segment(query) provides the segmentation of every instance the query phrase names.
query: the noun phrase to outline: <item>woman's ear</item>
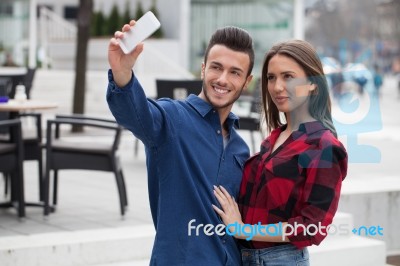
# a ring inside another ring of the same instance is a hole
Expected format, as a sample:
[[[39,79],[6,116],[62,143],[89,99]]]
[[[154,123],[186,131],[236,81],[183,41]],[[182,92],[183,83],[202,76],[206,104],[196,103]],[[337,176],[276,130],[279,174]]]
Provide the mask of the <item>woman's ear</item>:
[[[311,83],[309,87],[309,91],[311,92],[315,92],[317,88],[317,84]]]

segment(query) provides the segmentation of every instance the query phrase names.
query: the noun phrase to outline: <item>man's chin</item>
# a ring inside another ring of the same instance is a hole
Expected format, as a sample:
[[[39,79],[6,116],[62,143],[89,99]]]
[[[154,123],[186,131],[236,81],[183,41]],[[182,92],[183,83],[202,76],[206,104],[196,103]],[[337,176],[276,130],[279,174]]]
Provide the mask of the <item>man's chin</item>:
[[[211,100],[211,105],[216,109],[220,109],[230,107],[232,106],[232,103],[231,102],[223,101],[217,101],[213,100],[212,102]]]

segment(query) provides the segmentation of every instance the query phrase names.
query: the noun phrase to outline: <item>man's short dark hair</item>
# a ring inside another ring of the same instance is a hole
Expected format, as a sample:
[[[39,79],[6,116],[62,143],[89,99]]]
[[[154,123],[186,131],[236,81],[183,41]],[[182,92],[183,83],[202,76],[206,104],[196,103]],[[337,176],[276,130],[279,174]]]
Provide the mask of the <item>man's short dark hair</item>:
[[[247,75],[248,77],[251,73],[254,65],[254,55],[253,42],[251,37],[248,32],[243,29],[237,27],[231,26],[227,26],[219,29],[212,35],[208,45],[205,52],[204,63],[206,64],[209,52],[211,48],[215,45],[222,45],[232,50],[245,53],[249,56],[250,63]]]

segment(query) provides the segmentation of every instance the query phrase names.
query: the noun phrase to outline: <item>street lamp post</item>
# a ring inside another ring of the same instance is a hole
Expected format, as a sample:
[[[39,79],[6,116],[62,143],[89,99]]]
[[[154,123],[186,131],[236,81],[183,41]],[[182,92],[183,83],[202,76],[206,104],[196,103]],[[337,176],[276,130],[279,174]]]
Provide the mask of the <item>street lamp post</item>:
[[[304,0],[294,0],[294,30],[293,35],[295,39],[299,39],[304,40],[304,17],[305,13],[304,8]]]
[[[29,60],[28,62],[29,68],[35,68],[36,66],[36,57],[37,37],[37,17],[36,15],[37,11],[36,9],[37,5],[37,1],[35,0],[30,0],[29,3],[29,55]]]

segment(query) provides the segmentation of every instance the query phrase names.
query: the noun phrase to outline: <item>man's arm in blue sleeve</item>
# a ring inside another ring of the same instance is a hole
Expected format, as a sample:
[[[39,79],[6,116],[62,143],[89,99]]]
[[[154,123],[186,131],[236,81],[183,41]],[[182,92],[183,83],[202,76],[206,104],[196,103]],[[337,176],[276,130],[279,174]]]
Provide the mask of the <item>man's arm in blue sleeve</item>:
[[[165,110],[153,100],[147,99],[144,91],[139,82],[133,74],[129,83],[121,89],[115,84],[111,70],[109,70],[108,75],[109,82],[108,85],[106,98],[110,109],[117,122],[129,130],[138,138],[142,140],[145,145],[151,146],[156,146],[158,142],[165,138],[168,131],[168,125]]]

